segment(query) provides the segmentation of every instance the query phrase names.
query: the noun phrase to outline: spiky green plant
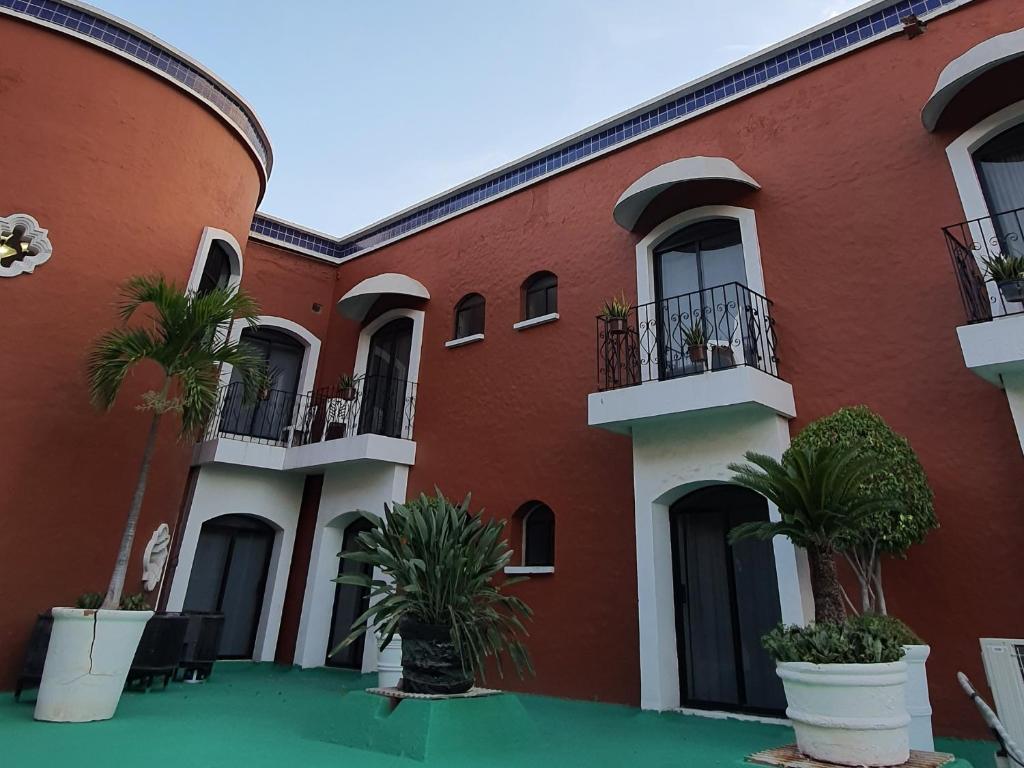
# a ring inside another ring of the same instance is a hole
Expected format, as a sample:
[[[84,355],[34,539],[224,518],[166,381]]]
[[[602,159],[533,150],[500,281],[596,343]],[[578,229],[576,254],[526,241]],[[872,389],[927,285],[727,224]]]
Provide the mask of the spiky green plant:
[[[696,320],[691,324],[682,326],[682,336],[685,344],[692,347],[699,346],[705,346],[708,342],[708,334],[706,326],[703,320]]]
[[[171,411],[179,414],[181,437],[191,437],[206,425],[217,403],[220,366],[227,364],[239,372],[247,401],[252,401],[267,383],[263,360],[252,348],[230,339],[227,331],[232,321],[239,320],[254,328],[259,307],[246,293],[226,288],[213,289],[201,295],[186,292],[160,275],[132,277],[124,284],[118,310],[123,325],[104,334],[94,344],[87,360],[91,399],[97,407],[110,411],[128,374],[142,361],[156,363],[163,375],[160,390],[144,393],[139,409],[153,411],[138,475],[112,576],[101,607],[115,610],[119,605],[162,415]],[[150,308],[145,325],[127,325],[144,306]]]
[[[507,654],[521,677],[524,670],[534,672],[523,640],[528,634],[521,620],[532,616],[532,612],[522,600],[502,590],[520,579],[511,579],[498,586],[493,580],[510,561],[512,553],[504,536],[506,520],[483,520],[482,511],[469,513],[469,497],[459,505],[452,504],[439,490],[434,498],[423,494],[412,502],[385,507],[384,517],[373,521],[372,529],[358,534],[356,550],[341,553],[341,557],[379,569],[386,579],[373,579],[371,575],[349,574],[337,577],[336,582],[370,589],[371,607],[353,623],[351,633],[332,653],[358,639],[371,625],[379,635],[382,651],[398,630],[400,620],[407,617],[423,623],[448,627],[464,671],[484,676],[486,659],[493,656],[499,674],[503,676],[502,654]]]
[[[788,450],[781,462],[766,455],[750,452],[745,455],[749,464],[731,464],[729,468],[734,472],[733,482],[761,494],[778,508],[781,519],[744,523],[730,531],[730,541],[746,538],[768,540],[778,535],[785,536],[808,552],[816,622],[842,622],[845,612],[835,561],[836,548],[860,527],[863,519],[888,505],[899,505],[899,500],[879,498],[863,492],[862,485],[873,469],[872,463],[854,450],[839,446]]]
[[[628,301],[623,293],[618,297],[610,299],[605,302],[601,312],[601,317],[605,319],[627,319],[632,309],[632,304]]]
[[[1024,279],[1024,256],[1013,254],[999,254],[982,259],[983,264],[990,277],[997,283],[1007,282]]]

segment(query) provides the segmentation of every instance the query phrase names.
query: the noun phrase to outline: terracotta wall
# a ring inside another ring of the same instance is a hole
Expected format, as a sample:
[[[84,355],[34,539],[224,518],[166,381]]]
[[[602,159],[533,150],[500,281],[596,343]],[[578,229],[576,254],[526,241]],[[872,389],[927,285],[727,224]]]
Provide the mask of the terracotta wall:
[[[36,611],[72,603],[82,591],[105,591],[136,476],[150,416],[135,409],[140,394],[158,382],[157,370],[143,367],[129,380],[111,414],[99,413],[89,404],[84,362],[91,341],[118,322],[114,306],[119,284],[132,274],[161,272],[183,284],[189,276],[204,225],[225,229],[244,243],[261,188],[256,165],[235,132],[184,92],[134,65],[67,36],[0,15],[0,96],[9,109],[0,132],[4,160],[0,190],[0,215],[28,212],[49,230],[54,256],[32,274],[0,280],[0,297],[5,329],[0,347],[0,429],[4,442],[4,459],[0,463],[0,605],[0,689],[10,689]],[[138,592],[142,547],[158,523],[175,521],[187,474],[191,446],[178,441],[172,423],[162,430],[126,589]]]
[[[924,131],[919,114],[943,65],[971,46],[997,33],[1024,26],[1024,8],[1012,0],[988,0],[935,20],[918,40],[894,37],[368,255],[341,266],[336,298],[361,279],[382,272],[403,272],[423,282],[429,291],[416,423],[417,461],[410,478],[410,494],[437,486],[454,497],[472,490],[475,504],[506,518],[526,499],[542,499],[553,508],[557,521],[556,573],[519,588],[537,613],[530,644],[537,661],[538,678],[513,685],[562,696],[638,703],[638,670],[630,442],[586,426],[586,395],[595,389],[595,315],[604,298],[635,291],[634,245],[638,237],[615,226],[610,213],[621,191],[646,171],[681,156],[710,155],[731,158],[763,187],[729,202],[755,209],[768,296],[775,302],[781,374],[794,387],[799,415],[792,430],[845,404],[867,403],[910,438],[930,477],[942,527],[904,561],[886,564],[889,605],[934,645],[929,668],[937,729],[943,733],[981,735],[980,723],[953,680],[960,668],[982,683],[978,636],[1020,636],[1024,599],[1012,585],[1024,528],[1018,485],[1023,464],[1004,394],[965,369],[954,329],[965,320],[940,228],[964,218],[943,149],[953,135]],[[520,281],[540,268],[558,274],[560,321],[518,333]],[[485,342],[450,350],[442,346],[452,333],[452,306],[470,290],[487,297]],[[328,359],[351,365],[358,325],[332,314]],[[988,108],[1024,97],[1017,78],[988,87]]]

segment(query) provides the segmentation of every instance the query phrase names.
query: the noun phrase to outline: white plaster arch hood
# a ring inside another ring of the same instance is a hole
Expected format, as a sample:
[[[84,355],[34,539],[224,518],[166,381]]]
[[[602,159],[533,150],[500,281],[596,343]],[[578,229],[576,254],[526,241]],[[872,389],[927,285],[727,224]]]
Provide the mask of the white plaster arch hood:
[[[694,156],[679,159],[663,164],[648,172],[632,183],[620,197],[613,210],[613,216],[617,224],[631,231],[648,205],[662,192],[675,185],[703,181],[722,181],[731,182],[756,190],[761,186],[731,160],[721,157]]]

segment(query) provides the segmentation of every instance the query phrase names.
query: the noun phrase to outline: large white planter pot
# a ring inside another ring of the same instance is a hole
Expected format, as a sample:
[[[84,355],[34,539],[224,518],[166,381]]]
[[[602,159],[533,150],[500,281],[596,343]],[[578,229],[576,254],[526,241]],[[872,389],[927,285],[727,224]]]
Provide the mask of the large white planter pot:
[[[802,662],[778,662],[777,673],[783,682],[788,704],[787,715],[792,722],[800,751],[815,759],[850,766],[889,766],[902,764],[909,759],[909,716],[906,705],[907,664],[903,661],[889,663],[869,664],[814,664]]]
[[[393,688],[397,687],[402,676],[402,641],[400,636],[396,634],[391,641],[378,655],[378,686],[382,688]]]
[[[934,751],[934,743],[931,719],[932,711],[930,703],[925,663],[930,653],[930,645],[904,645],[905,654],[904,659],[908,667],[908,678],[906,688],[906,704],[911,720],[909,728],[909,742],[911,750]]]
[[[101,610],[70,608],[53,608],[54,621],[34,714],[35,719],[56,722],[83,722],[108,719],[114,715],[129,670],[147,621],[153,615],[152,611]]]

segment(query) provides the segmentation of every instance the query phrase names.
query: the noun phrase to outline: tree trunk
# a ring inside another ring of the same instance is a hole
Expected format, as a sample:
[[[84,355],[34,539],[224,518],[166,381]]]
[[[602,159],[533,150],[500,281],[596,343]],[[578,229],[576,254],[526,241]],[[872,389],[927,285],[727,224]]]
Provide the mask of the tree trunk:
[[[814,600],[816,622],[828,622],[841,623],[845,618],[845,612],[842,600],[842,594],[834,557],[834,551],[831,547],[816,545],[808,549],[811,583]]]
[[[113,573],[102,605],[102,609],[119,609],[126,573],[133,546],[152,459],[155,449],[159,425],[162,415],[161,407],[169,391],[171,380],[166,378],[160,397],[161,401],[154,412],[144,450],[139,474],[121,540]]]
[[[887,615],[887,608],[882,584],[881,561],[881,554],[878,554],[875,561],[873,575],[874,588],[876,599],[876,612],[880,615]]]

